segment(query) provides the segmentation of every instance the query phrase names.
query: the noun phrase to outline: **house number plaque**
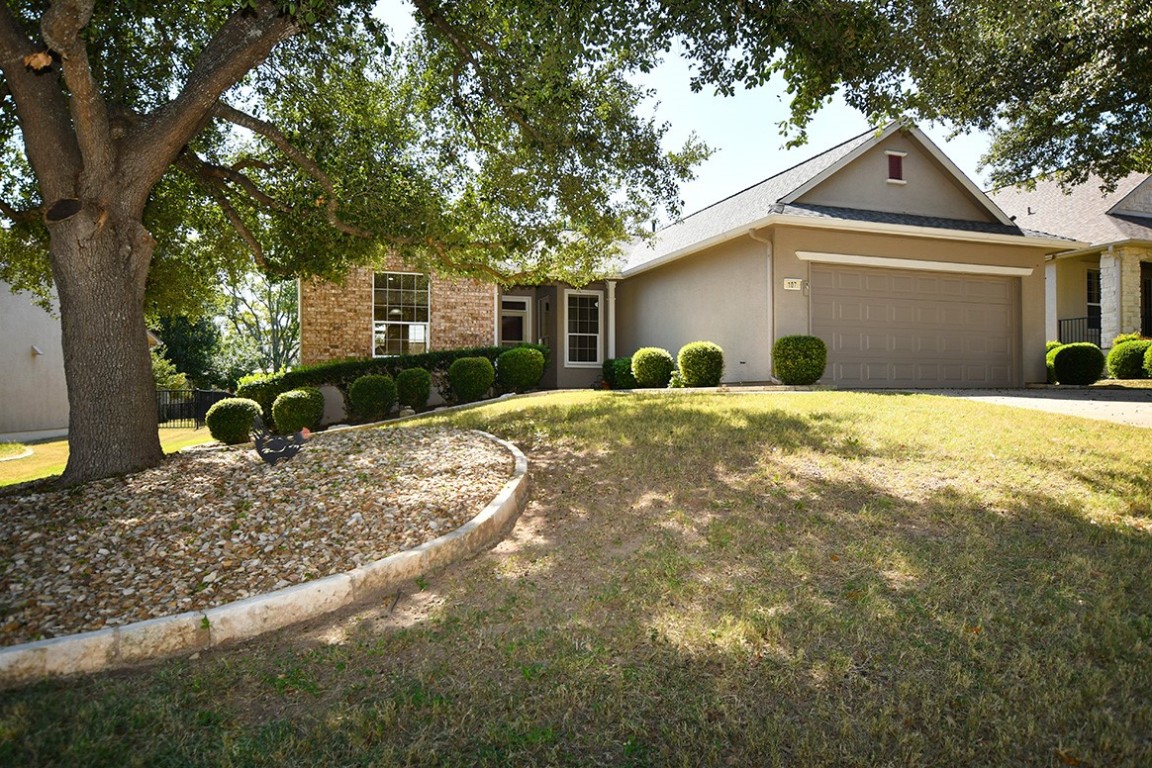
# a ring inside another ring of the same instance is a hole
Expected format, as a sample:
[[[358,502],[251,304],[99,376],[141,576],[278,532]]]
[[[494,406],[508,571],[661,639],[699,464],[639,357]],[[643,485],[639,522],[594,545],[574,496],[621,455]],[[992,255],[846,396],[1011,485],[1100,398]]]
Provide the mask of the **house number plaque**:
[[[802,290],[803,280],[799,278],[784,278],[784,290],[789,291],[798,291]]]

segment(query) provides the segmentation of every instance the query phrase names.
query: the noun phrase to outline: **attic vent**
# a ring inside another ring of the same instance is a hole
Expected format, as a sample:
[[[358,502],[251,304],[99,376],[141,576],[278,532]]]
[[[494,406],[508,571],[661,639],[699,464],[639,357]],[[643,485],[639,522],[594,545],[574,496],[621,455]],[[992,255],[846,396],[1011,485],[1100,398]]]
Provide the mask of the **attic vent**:
[[[906,183],[903,170],[903,160],[907,153],[895,151],[886,151],[888,166],[888,182],[894,184],[902,184]]]

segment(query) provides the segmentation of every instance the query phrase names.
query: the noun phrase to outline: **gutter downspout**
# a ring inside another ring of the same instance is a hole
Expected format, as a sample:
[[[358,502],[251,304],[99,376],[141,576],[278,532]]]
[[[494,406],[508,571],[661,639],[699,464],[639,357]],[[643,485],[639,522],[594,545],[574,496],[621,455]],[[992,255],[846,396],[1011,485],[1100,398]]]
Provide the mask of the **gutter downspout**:
[[[769,380],[774,384],[782,384],[772,373],[772,358],[771,345],[775,340],[774,286],[773,279],[773,245],[771,240],[759,236],[755,229],[748,229],[748,236],[753,240],[764,244],[766,248],[766,267],[767,283],[766,290],[769,336],[771,342],[769,346],[769,359],[770,367]]]

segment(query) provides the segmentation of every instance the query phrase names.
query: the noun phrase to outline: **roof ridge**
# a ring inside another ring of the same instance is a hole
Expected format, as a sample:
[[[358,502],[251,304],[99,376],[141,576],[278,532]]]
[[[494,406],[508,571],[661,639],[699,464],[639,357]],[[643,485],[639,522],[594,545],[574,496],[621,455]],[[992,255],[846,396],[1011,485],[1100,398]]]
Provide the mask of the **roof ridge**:
[[[679,218],[655,231],[660,231],[677,225],[689,219],[713,208],[731,199],[815,161],[853,142],[857,141],[869,133],[878,133],[888,126],[880,128],[871,127],[819,153],[797,163],[716,201],[685,216]]]

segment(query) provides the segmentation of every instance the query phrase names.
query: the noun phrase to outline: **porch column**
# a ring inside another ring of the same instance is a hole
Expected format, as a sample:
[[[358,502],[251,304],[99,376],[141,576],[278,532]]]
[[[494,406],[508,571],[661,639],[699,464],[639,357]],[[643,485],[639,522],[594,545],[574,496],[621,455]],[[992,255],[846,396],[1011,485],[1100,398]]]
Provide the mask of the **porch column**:
[[[1059,328],[1057,308],[1058,299],[1057,280],[1057,263],[1053,260],[1047,263],[1045,267],[1045,339],[1050,340],[1057,340],[1059,336]]]
[[[1101,346],[1107,348],[1111,346],[1113,338],[1122,333],[1132,333],[1141,331],[1141,303],[1140,260],[1137,253],[1131,249],[1110,247],[1101,254],[1100,265],[1101,289]]]
[[[606,280],[607,292],[607,358],[611,359],[616,357],[616,298],[615,294],[616,280]]]

